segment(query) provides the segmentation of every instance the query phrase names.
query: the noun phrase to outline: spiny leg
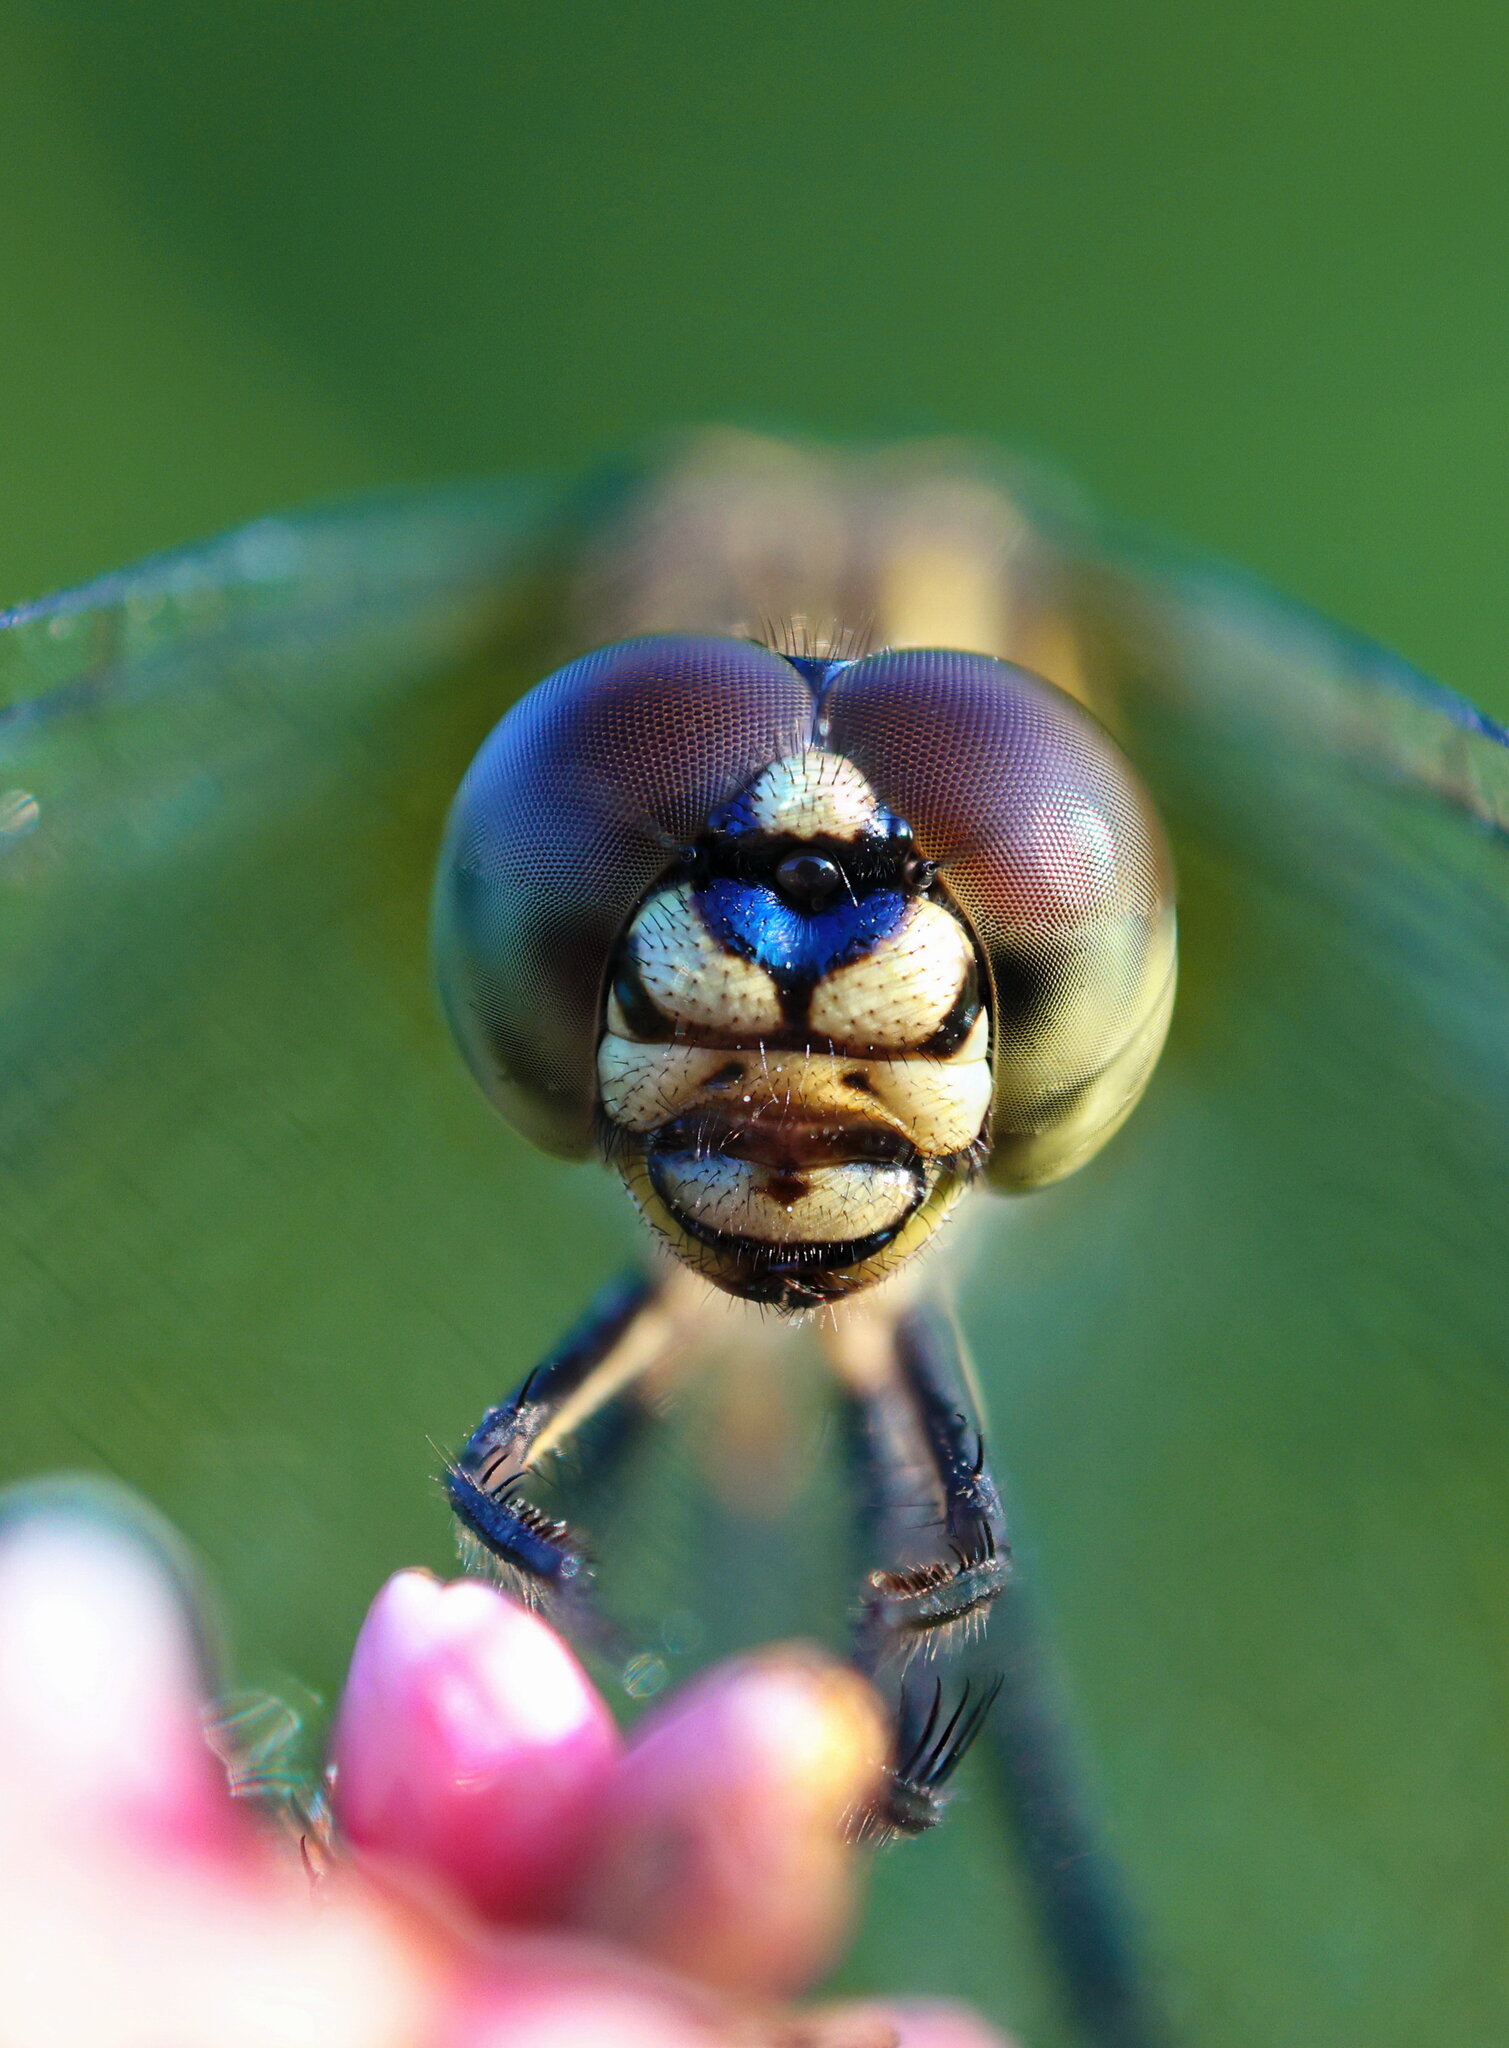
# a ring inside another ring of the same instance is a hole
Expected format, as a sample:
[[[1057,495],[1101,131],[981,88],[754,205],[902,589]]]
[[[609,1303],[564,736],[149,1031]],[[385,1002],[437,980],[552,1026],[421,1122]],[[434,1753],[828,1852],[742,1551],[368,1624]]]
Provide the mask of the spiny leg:
[[[1168,2038],[1115,1863],[1101,1838],[1056,1695],[1050,1659],[1024,1588],[1005,1571],[1006,1548],[998,1494],[990,1480],[955,1337],[940,1310],[908,1306],[888,1317],[878,1303],[851,1323],[837,1323],[828,1346],[850,1394],[868,1538],[880,1555],[919,1562],[871,1574],[855,1655],[873,1673],[899,1663],[894,1774],[884,1803],[863,1825],[869,1837],[919,1831],[939,1819],[946,1782],[977,1735],[986,1727],[1044,1931],[1087,2048],[1161,2048]],[[971,1625],[981,1630],[994,1605],[988,1660],[996,1675],[949,1682],[959,1668]]]
[[[521,1490],[527,1475],[669,1352],[681,1334],[671,1279],[624,1275],[604,1288],[554,1352],[530,1373],[512,1398],[488,1410],[445,1476],[446,1495],[464,1533],[463,1548],[485,1560],[529,1604],[550,1607],[578,1633],[599,1637],[603,1631],[586,1598],[591,1572],[584,1546],[568,1525],[545,1514]]]
[[[965,1654],[1006,1582],[1008,1554],[998,1492],[986,1466],[983,1435],[974,1421],[959,1350],[947,1319],[933,1307],[910,1304],[888,1312],[876,1301],[839,1318],[829,1331],[826,1345],[849,1395],[867,1538],[885,1564],[869,1573],[855,1646],[856,1663],[895,1700],[894,1762],[886,1795],[862,1828],[868,1836],[921,1832],[940,1819],[946,1785],[984,1722],[997,1688],[963,1676]]]
[[[894,1327],[895,1362],[901,1387],[910,1400],[928,1467],[941,1494],[941,1528],[946,1554],[918,1568],[875,1572],[866,1621],[877,1662],[890,1650],[924,1642],[930,1647],[942,1646],[934,1631],[949,1630],[955,1639],[972,1619],[981,1629],[1005,1583],[1009,1556],[998,1489],[986,1466],[984,1436],[974,1418],[961,1355],[949,1319],[933,1306],[914,1306],[897,1317]]]

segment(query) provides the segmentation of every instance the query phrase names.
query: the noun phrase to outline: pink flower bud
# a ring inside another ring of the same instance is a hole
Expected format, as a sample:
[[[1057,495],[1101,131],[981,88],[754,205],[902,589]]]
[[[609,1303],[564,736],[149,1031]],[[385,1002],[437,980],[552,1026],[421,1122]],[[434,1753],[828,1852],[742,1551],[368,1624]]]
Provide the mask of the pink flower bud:
[[[621,1746],[612,1718],[572,1653],[543,1620],[491,1587],[473,1579],[444,1585],[421,1571],[406,1571],[392,1578],[374,1601],[358,1639],[333,1738],[336,1820],[353,1846],[441,1879],[491,1919],[546,1919],[578,1871]]]
[[[1014,2043],[962,2005],[944,1999],[889,2002],[849,2002],[822,2008],[807,2016],[808,2033],[804,2038],[812,2048],[1014,2048]]]
[[[431,2022],[450,1997],[455,1964],[426,1928],[353,1884],[328,1880],[316,1908],[307,1874],[235,1807],[202,1731],[198,1642],[181,1554],[151,1517],[108,1489],[63,1481],[10,1494],[0,1524],[0,2039],[12,2048],[80,2048],[149,2043],[160,2048],[417,2048],[440,2039]]]
[[[722,1999],[621,1953],[580,1938],[532,1935],[498,1942],[488,1974],[475,1986],[446,2031],[445,2048],[750,2048],[767,2038],[764,2027],[751,2027],[748,2011],[728,2006]]]
[[[60,1482],[14,1495],[0,1531],[0,1811],[25,1828],[113,1841],[131,1847],[192,1851],[229,1844],[240,1832],[201,1721],[202,1674],[196,1641],[183,1602],[177,1556],[155,1524],[107,1488]]]
[[[686,1687],[637,1730],[610,1793],[602,1846],[576,1906],[582,1922],[708,1984],[767,1996],[799,1988],[830,1963],[847,1931],[854,1906],[855,1868],[846,1825],[877,1790],[888,1746],[878,1699],[862,1677],[817,1651],[790,1646],[719,1667]]]

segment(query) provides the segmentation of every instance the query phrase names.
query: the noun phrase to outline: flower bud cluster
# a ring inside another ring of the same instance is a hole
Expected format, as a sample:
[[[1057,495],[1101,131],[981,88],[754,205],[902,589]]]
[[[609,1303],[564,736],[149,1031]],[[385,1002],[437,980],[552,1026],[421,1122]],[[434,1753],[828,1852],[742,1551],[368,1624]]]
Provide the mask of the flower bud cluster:
[[[835,1959],[855,1911],[856,1861],[844,1823],[875,1792],[885,1737],[875,1697],[847,1667],[802,1646],[773,1649],[711,1670],[662,1703],[625,1739],[574,1654],[543,1620],[484,1584],[402,1572],[378,1594],[357,1644],[332,1737],[333,1855],[318,1869],[232,1793],[204,1734],[205,1660],[173,1545],[127,1502],[86,1489],[58,1487],[15,1497],[0,1522],[0,2038],[8,2048],[740,2048],[992,2048],[1000,2039],[954,2007],[848,2006],[795,2014],[786,2003]]]

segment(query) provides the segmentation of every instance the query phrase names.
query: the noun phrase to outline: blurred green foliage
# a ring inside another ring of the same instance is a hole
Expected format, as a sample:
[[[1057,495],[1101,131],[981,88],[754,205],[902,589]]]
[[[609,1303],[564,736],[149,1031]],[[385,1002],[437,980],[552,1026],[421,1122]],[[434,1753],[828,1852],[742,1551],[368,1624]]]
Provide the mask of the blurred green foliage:
[[[27,595],[283,503],[446,473],[575,468],[668,422],[728,417],[831,434],[986,433],[1059,464],[1123,513],[1245,563],[1506,712],[1509,328],[1502,103],[1509,20],[1484,8],[1080,6],[507,6],[0,0],[0,601]],[[1125,1848],[1206,2041],[1415,2043],[1444,1983],[1460,1991],[1453,2041],[1494,2042],[1502,2015],[1504,1528],[1495,1205],[1472,1199],[1501,1172],[1493,974],[1502,918],[1417,905],[1368,843],[1328,879],[1322,802],[1273,849],[1265,759],[1183,765],[1190,980],[1167,1076],[1107,1168],[1046,1198],[1021,1227],[1027,1284],[976,1292],[977,1327],[1016,1378],[1012,1472]],[[94,805],[60,806],[66,829],[113,821],[125,849],[52,900],[95,949],[40,943],[7,1077],[34,1126],[10,1171],[24,1225],[13,1233],[5,1451],[17,1469],[70,1454],[145,1482],[206,1552],[249,1660],[330,1686],[368,1589],[389,1565],[448,1552],[424,1437],[458,1435],[620,1258],[622,1204],[593,1176],[535,1160],[483,1116],[442,1041],[426,985],[421,927],[435,825],[462,761],[522,674],[485,672],[438,696],[383,698],[321,746],[226,756],[246,815],[140,818],[208,744],[163,722],[89,736]],[[1062,2039],[981,1797],[935,1838],[886,1863],[856,1977],[976,1992],[1039,2044]],[[1457,1905],[1412,1946],[1420,1890]],[[251,679],[290,718],[300,672]],[[1091,1294],[1118,1336],[1104,1357],[1085,1334]],[[359,647],[346,679],[358,704],[381,660]],[[1256,823],[1236,854],[1218,853],[1242,799]],[[328,665],[309,701],[343,716]],[[1443,1365],[1435,1308],[1457,1307]]]
[[[1060,463],[1118,510],[1245,564],[1505,710],[1509,590],[1500,568],[1509,515],[1509,279],[1503,122],[1509,15],[1483,5],[1331,4],[1219,9],[1197,0],[1031,0],[925,9],[883,0],[709,8],[686,0],[548,8],[482,1],[309,0],[5,0],[0,9],[0,383],[0,602],[302,496],[442,473],[577,465],[662,423],[721,417],[865,436],[929,427],[989,434]]]

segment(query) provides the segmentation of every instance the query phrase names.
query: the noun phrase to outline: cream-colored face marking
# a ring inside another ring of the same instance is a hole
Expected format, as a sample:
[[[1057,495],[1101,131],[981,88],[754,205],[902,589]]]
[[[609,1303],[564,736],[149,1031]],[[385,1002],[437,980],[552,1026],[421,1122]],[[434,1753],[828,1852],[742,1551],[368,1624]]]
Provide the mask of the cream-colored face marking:
[[[942,1158],[966,1150],[980,1138],[992,1100],[993,1077],[989,1059],[983,1056],[968,1060],[938,1061],[917,1057],[865,1062],[864,1072],[877,1100],[896,1117],[920,1153]]]
[[[960,1052],[947,1061],[916,1057],[879,1060],[801,1051],[769,1052],[755,1047],[733,1055],[725,1048],[637,1042],[612,1031],[603,1037],[598,1060],[600,1099],[610,1120],[624,1130],[646,1135],[677,1117],[703,1110],[736,1110],[753,1121],[777,1122],[783,1117],[878,1123],[898,1131],[925,1157],[944,1158],[966,1150],[980,1135],[991,1102],[992,1080],[984,1018]]]
[[[862,1291],[899,1270],[933,1237],[969,1187],[968,1179],[952,1172],[930,1172],[926,1191],[892,1236],[880,1248],[852,1265],[824,1272],[826,1299],[842,1299]],[[631,1195],[644,1218],[681,1260],[702,1277],[733,1292],[747,1292],[747,1270],[735,1237],[726,1245],[700,1239],[691,1233],[657,1191],[646,1154],[628,1154],[620,1167]]]
[[[780,1029],[783,1010],[773,981],[763,968],[729,953],[711,936],[695,908],[690,885],[682,884],[655,892],[643,906],[630,929],[629,945],[646,991],[671,1023],[739,1039],[757,1038]]]
[[[883,813],[867,778],[844,756],[814,749],[777,762],[763,772],[751,786],[744,801],[753,824],[772,835],[811,838],[825,835],[846,840],[872,830]]]
[[[624,1130],[645,1134],[715,1096],[708,1083],[730,1060],[724,1048],[695,1045],[639,1042],[611,1029],[601,1041],[598,1056],[599,1101],[611,1122]]]
[[[770,1244],[854,1241],[898,1225],[918,1199],[915,1175],[906,1167],[845,1163],[806,1169],[797,1177],[765,1164],[717,1155],[687,1154],[661,1160],[656,1173],[662,1188],[681,1213],[704,1228]]]
[[[808,1014],[813,1033],[859,1048],[904,1052],[925,1043],[948,1016],[974,963],[973,947],[959,920],[940,904],[922,897],[910,901],[902,928],[851,964],[828,973],[814,990]]]

